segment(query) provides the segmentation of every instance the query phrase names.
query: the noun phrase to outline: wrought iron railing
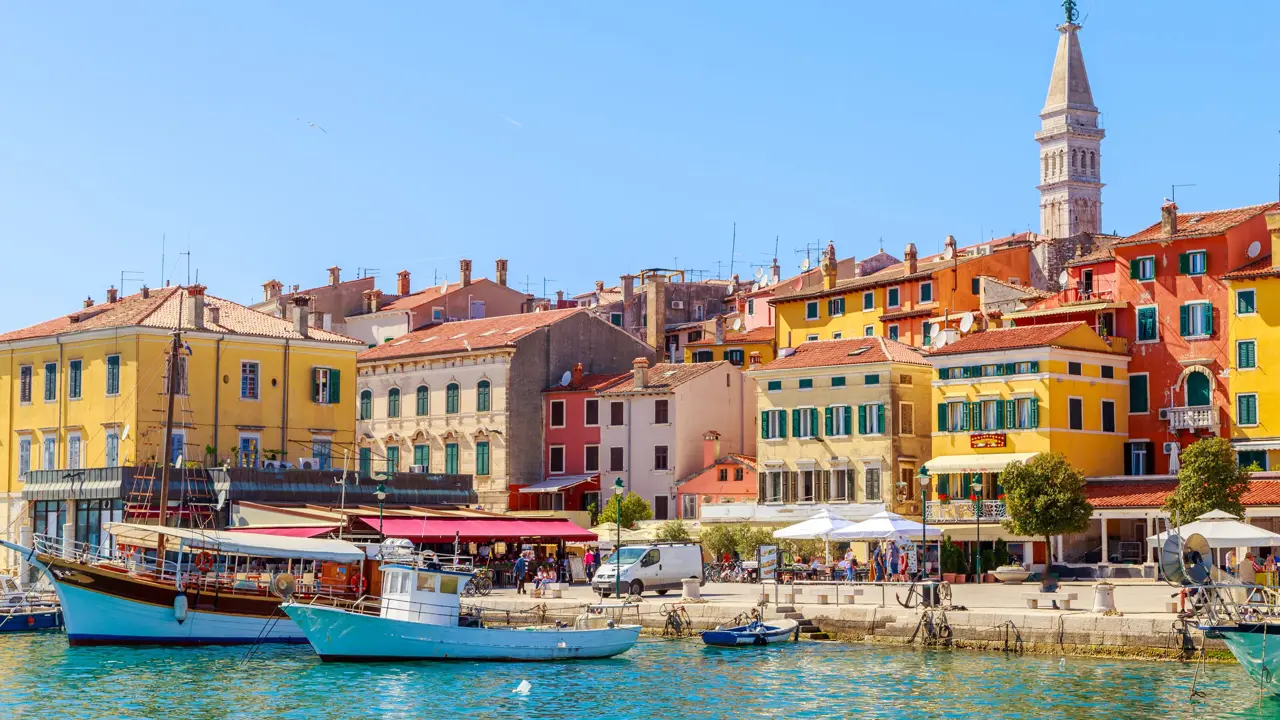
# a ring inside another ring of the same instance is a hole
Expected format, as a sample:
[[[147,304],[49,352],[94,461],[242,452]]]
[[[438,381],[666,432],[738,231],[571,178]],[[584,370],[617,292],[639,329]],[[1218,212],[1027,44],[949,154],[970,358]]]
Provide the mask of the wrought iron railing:
[[[936,500],[925,502],[925,519],[931,523],[964,522],[974,522],[979,521],[996,523],[1008,517],[1006,505],[1002,500],[982,500],[979,508],[975,508],[976,502],[968,500],[956,500],[944,502]],[[981,515],[977,515],[980,509]]]

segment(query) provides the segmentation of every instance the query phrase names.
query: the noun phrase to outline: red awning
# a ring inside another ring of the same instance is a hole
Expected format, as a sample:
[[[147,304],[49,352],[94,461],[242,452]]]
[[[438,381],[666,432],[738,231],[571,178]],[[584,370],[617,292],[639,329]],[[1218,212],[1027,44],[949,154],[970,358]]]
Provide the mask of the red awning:
[[[450,542],[457,536],[463,541],[515,539],[537,539],[579,541],[596,541],[597,535],[565,519],[473,518],[442,518],[438,517],[416,518],[395,517],[382,519],[382,533],[387,536],[405,538],[420,542]],[[379,517],[359,517],[359,520],[376,531],[379,527]]]
[[[227,528],[228,531],[297,538],[313,538],[325,535],[336,530],[338,526],[309,526],[307,527],[239,527]]]

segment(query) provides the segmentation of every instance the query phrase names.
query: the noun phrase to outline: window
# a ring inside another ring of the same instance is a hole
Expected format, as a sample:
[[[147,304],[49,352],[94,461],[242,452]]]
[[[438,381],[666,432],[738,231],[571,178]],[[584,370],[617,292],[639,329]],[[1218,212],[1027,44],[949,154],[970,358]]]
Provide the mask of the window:
[[[1256,290],[1252,289],[1244,289],[1236,291],[1236,315],[1251,315],[1256,313]]]
[[[979,277],[974,277],[971,281],[971,293],[974,295],[979,295],[981,286],[980,279]]]
[[[114,395],[118,395],[120,391],[120,356],[117,354],[106,356],[106,368],[107,372],[106,381],[106,394],[109,396]]]
[[[592,473],[600,471],[600,449],[598,445],[588,445],[584,447],[584,472]]]
[[[1100,369],[1101,377],[1105,379],[1114,379],[1114,367],[1107,365],[1102,365]]]
[[[41,469],[48,470],[56,469],[57,465],[56,440],[54,437],[45,437],[43,441],[43,463]]]
[[[443,320],[443,309],[439,307],[432,307],[432,320],[435,322],[439,322]]]
[[[833,317],[844,315],[845,301],[844,297],[836,297],[828,300],[828,314]]]
[[[312,396],[313,402],[321,404],[338,404],[340,400],[340,371],[335,369],[313,367],[312,390]],[[182,379],[185,386],[185,371]]]
[[[82,390],[82,360],[77,359],[69,361],[68,374],[68,398],[71,400],[77,400],[81,398]]]
[[[728,349],[724,351],[724,359],[728,361],[735,366],[740,367],[744,364],[745,358],[743,349]]]
[[[899,327],[897,324],[888,326],[888,338],[895,341],[899,339]]]
[[[831,387],[846,387],[846,378],[843,376],[831,377]]]
[[[688,520],[693,520],[697,519],[697,496],[692,494],[685,494],[681,496],[681,518]]]
[[[1150,281],[1154,279],[1155,275],[1155,256],[1146,256],[1137,258],[1130,262],[1130,278],[1140,281]]]
[[[460,385],[457,383],[449,383],[446,387],[446,414],[458,414],[460,411]]]
[[[57,369],[58,367],[56,363],[45,363],[44,368],[44,400],[51,403],[57,399]]]
[[[864,328],[864,337],[870,337],[874,335],[874,325],[865,325]]]
[[[795,430],[794,434],[795,438],[809,439],[817,437],[817,408],[799,408],[792,411]]]
[[[829,472],[831,480],[828,490],[828,497],[833,502],[848,502],[854,499],[853,477],[853,473],[845,468],[837,468]]]
[[[933,288],[932,281],[925,281],[920,284],[919,289],[919,303],[928,303],[933,301]]]
[[[874,309],[874,291],[867,291],[863,293],[862,300],[863,311],[868,311]]]
[[[1138,374],[1129,374],[1129,414],[1149,413],[1148,376],[1145,372]]]
[[[415,414],[418,416],[426,416],[429,412],[429,386],[422,385],[417,387],[415,393]]]
[[[549,454],[548,471],[552,474],[563,474],[565,471],[565,447],[561,445],[558,445],[549,447]]]
[[[105,467],[116,467],[120,465],[119,460],[119,435],[117,431],[113,430],[107,432],[105,439]],[[27,459],[29,463],[30,440],[23,440],[26,444]]]
[[[798,471],[799,479],[798,488],[799,492],[798,501],[803,502],[814,502],[816,489],[815,484],[815,471],[810,469]]]
[[[445,474],[459,474],[459,445],[455,443],[449,443],[445,445]]]
[[[1184,337],[1206,337],[1213,334],[1212,305],[1206,301],[1198,301],[1184,304],[1180,309],[1180,334]]]
[[[981,430],[991,430],[1001,429],[998,420],[998,401],[994,400],[981,401]]]
[[[587,426],[599,426],[599,399],[589,398],[584,401],[584,424]]]
[[[654,470],[663,471],[668,470],[668,446],[662,445],[654,447]]]
[[[772,503],[779,503],[783,501],[784,493],[785,471],[769,471],[765,477],[763,502]]]
[[[427,445],[414,445],[413,450],[413,465],[421,466],[425,472],[429,472],[430,460],[430,447]]]
[[[767,381],[767,391],[772,392],[776,392],[782,390],[782,382],[777,380],[772,381]]]
[[[1068,404],[1069,414],[1069,428],[1073,430],[1083,430],[1083,398],[1069,398]]]
[[[332,448],[332,444],[331,440],[323,438],[313,438],[312,443],[312,457],[316,458],[319,470],[327,470],[331,468]]]
[[[669,401],[665,399],[660,399],[654,401],[654,424],[668,424],[669,420],[668,409]]]
[[[620,426],[624,425],[624,403],[621,401],[612,401],[610,404],[610,426]]]
[[[1152,471],[1150,454],[1151,442],[1131,442],[1126,444],[1126,453],[1125,462],[1127,475],[1146,475]]]
[[[1068,374],[1077,376],[1082,375],[1082,367],[1081,363],[1077,362],[1068,362]]]
[[[477,385],[477,412],[489,412],[491,407],[491,383],[486,380],[481,380]]]
[[[359,474],[363,477],[368,477],[372,475],[372,452],[370,448],[359,448]]]
[[[968,421],[967,402],[950,402],[939,405],[939,418],[941,422],[945,417],[945,423],[940,422],[940,430],[958,432],[968,430]]]
[[[69,433],[67,439],[67,460],[66,469],[78,469],[82,468],[82,445],[80,433]],[[177,446],[177,440],[179,436],[175,435],[175,449]]]
[[[718,472],[717,474],[719,482],[728,482],[728,468],[718,468]]]
[[[887,302],[886,304],[888,308],[895,308],[900,307],[900,288],[896,287],[892,287],[887,289]]]
[[[623,314],[615,312],[610,314],[610,321],[614,326],[621,327],[623,323]]]
[[[764,439],[772,439],[785,438],[787,434],[786,410],[768,410],[761,413],[761,437]]]
[[[1207,255],[1205,251],[1193,251],[1179,255],[1179,270],[1180,274],[1193,276],[1198,275],[1202,275],[1206,273],[1207,259]]]
[[[1034,398],[1020,398],[1015,400],[1015,406],[1014,406],[1016,425],[1018,429],[1033,429],[1038,427],[1038,401]]]
[[[400,398],[401,394],[398,388],[393,388],[388,391],[387,402],[387,417],[392,418],[396,418],[400,417]]]
[[[359,420],[370,420],[372,417],[372,392],[367,389],[361,392],[360,397]]]
[[[734,481],[739,482],[743,481],[744,477],[744,473],[743,468],[739,467],[734,469]]]
[[[754,298],[749,298],[747,301],[747,315],[754,315]]]
[[[386,448],[386,468],[385,472],[390,475],[398,472],[399,462],[399,447],[393,445]]]
[[[565,400],[552,400],[550,403],[550,426],[553,428],[561,428],[565,427]]]
[[[259,448],[259,439],[257,435],[242,435],[239,439],[239,446],[238,448],[240,467],[253,467],[258,464]]]
[[[843,338],[843,331],[836,331],[832,333],[832,340],[839,340]]]
[[[825,428],[827,436],[847,436],[851,434],[852,416],[852,407],[847,405],[835,405],[825,409]]]
[[[1256,340],[1239,340],[1236,344],[1236,363],[1237,369],[1256,369]]]
[[[621,472],[625,470],[624,465],[624,448],[620,447],[610,447],[610,472]]]
[[[859,407],[859,434],[868,435],[877,435],[884,433],[884,416],[885,412],[883,404],[867,404]]]
[[[864,385],[879,385],[879,374],[868,374],[864,376]]]
[[[1256,393],[1237,394],[1237,423],[1241,426],[1256,426],[1258,423],[1258,397]]]
[[[1269,470],[1268,453],[1266,450],[1257,450],[1253,451],[1237,451],[1237,461],[1240,468],[1248,468],[1256,465],[1260,470],[1265,471]]]
[[[802,390],[807,390],[813,388],[813,380],[808,378],[800,379],[798,383],[798,388]]]
[[[700,321],[705,319],[705,306],[702,304],[694,304],[694,320]]]
[[[819,318],[819,305],[818,301],[808,301],[806,304],[806,320],[813,320]]]
[[[1153,342],[1158,340],[1157,315],[1157,308],[1154,306],[1143,307],[1137,308],[1137,342]]]
[[[899,435],[914,435],[914,404],[907,402],[900,402],[899,407]]]
[[[817,342],[820,338],[818,334],[814,333],[815,334],[808,334],[806,338],[806,342]]]
[[[881,470],[877,467],[865,469],[865,498],[867,502],[879,502],[881,499]]]
[[[241,398],[255,400],[259,399],[259,364],[256,362],[242,361],[241,366]]]
[[[710,350],[697,350],[692,352],[692,363],[703,363],[714,362],[714,351]]]
[[[30,403],[32,400],[32,380],[33,370],[31,365],[24,365],[20,367],[20,403]]]

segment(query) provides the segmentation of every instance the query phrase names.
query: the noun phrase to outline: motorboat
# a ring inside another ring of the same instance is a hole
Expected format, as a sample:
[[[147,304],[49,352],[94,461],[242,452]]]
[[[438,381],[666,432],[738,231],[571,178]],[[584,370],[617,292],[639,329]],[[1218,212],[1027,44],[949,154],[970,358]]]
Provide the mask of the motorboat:
[[[724,647],[745,646],[759,646],[793,640],[798,637],[799,624],[796,620],[781,619],[767,623],[754,619],[748,624],[735,627],[725,628],[718,627],[701,633],[702,640],[707,645]]]
[[[584,612],[574,623],[518,627],[488,627],[475,612],[463,612],[460,597],[473,573],[428,560],[424,563],[408,562],[384,563],[380,568],[382,581],[380,597],[365,597],[353,602],[320,597],[292,599],[281,606],[325,661],[477,660],[516,660],[525,661],[605,658],[624,653],[636,644],[641,628],[639,624],[622,624],[604,612]]]
[[[62,614],[55,597],[50,597],[37,593],[25,591],[13,577],[6,575],[0,575],[0,633],[22,633],[49,630],[57,630],[63,626]]]

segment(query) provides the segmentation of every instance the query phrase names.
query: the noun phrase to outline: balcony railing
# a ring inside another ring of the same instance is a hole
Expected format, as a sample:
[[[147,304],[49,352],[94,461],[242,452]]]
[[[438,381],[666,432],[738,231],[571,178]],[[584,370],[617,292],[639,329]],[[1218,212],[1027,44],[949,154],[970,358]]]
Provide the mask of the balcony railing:
[[[1216,430],[1219,424],[1217,408],[1210,406],[1198,406],[1196,407],[1176,407],[1167,409],[1170,428],[1174,430],[1200,430],[1205,429]]]
[[[968,522],[975,522],[979,520],[974,508],[978,503],[968,500],[955,500],[944,503],[933,499],[925,504],[925,519],[931,523]],[[981,521],[996,523],[1008,517],[1005,501],[995,500],[982,500],[981,505]]]

